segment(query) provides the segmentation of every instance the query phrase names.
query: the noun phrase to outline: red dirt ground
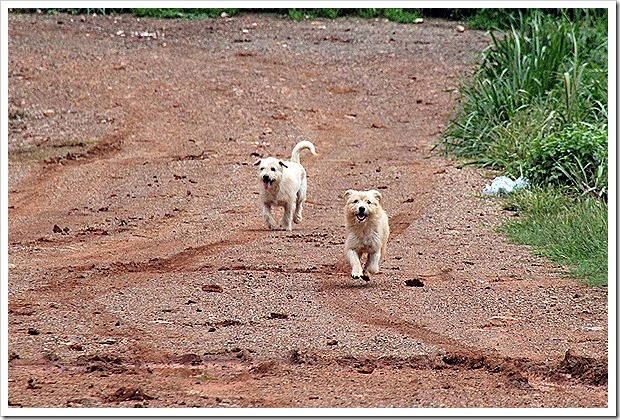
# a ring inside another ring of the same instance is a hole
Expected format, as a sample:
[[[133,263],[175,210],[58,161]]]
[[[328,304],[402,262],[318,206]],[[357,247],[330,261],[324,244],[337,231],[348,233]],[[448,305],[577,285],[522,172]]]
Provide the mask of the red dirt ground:
[[[607,407],[607,288],[588,287],[561,274],[562,269],[506,240],[493,229],[513,214],[502,209],[500,200],[479,194],[492,175],[456,163],[432,150],[457,106],[457,81],[470,75],[490,38],[480,31],[457,32],[455,23],[432,19],[420,25],[403,25],[382,20],[341,19],[294,22],[280,17],[247,15],[209,20],[151,20],[125,16],[9,15],[9,158],[8,407]],[[258,156],[288,156],[295,143],[304,138],[314,143],[320,156],[302,155],[310,182],[303,222],[288,232],[267,230],[258,206],[259,181],[253,163]],[[381,190],[393,230],[381,273],[366,282],[351,279],[344,257],[343,193],[348,188]],[[406,286],[405,281],[419,280],[421,286]]]

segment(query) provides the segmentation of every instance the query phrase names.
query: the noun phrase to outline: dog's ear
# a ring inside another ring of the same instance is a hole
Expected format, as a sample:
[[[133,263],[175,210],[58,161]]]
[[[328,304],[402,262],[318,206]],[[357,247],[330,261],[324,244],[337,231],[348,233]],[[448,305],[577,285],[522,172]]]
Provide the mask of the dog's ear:
[[[279,163],[282,167],[287,168],[289,167],[282,161],[279,161]]]
[[[253,165],[255,166],[259,165],[262,159],[259,159],[255,161]]]
[[[344,197],[346,201],[352,194],[353,194],[357,192],[356,190],[350,189],[346,191],[345,190]]]
[[[370,190],[369,192],[372,197],[373,197],[380,203],[382,199],[382,195],[379,191],[375,190]]]

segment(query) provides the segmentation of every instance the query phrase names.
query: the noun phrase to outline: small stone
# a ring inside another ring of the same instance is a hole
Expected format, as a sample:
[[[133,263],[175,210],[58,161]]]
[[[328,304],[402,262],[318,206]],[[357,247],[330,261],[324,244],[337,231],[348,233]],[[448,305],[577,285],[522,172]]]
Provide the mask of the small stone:
[[[82,351],[84,350],[82,344],[75,342],[73,342],[68,345],[69,349],[76,351]]]
[[[586,326],[582,327],[582,330],[587,331],[597,331],[604,330],[604,327],[598,326]]]
[[[409,279],[404,281],[406,286],[415,287],[423,287],[424,285],[424,283],[418,279]]]
[[[146,394],[139,388],[129,388],[121,387],[113,394],[106,399],[111,402],[134,401],[138,401],[151,400],[155,398]]]
[[[509,316],[494,316],[489,318],[489,321],[492,325],[497,326],[503,326],[519,322],[520,320],[517,318]]]
[[[416,18],[413,23],[418,24],[423,23],[424,21],[424,19],[422,18]]]
[[[219,293],[223,292],[223,288],[219,285],[213,284],[206,284],[202,286],[202,290],[206,292],[214,292]]]
[[[462,25],[458,25],[456,28],[457,32],[460,32],[461,33],[465,31],[465,27]]]
[[[328,339],[327,341],[327,345],[334,346],[332,345],[337,345],[338,343],[338,341],[334,339]]]
[[[27,389],[40,389],[41,387],[41,386],[37,384],[34,378],[29,378],[27,382],[28,382]]]
[[[368,364],[358,368],[357,372],[364,374],[370,374],[373,372],[374,372],[375,367],[372,365]]]
[[[27,329],[29,330],[26,332],[30,335],[38,335],[41,333],[35,328],[31,328],[33,327]]]

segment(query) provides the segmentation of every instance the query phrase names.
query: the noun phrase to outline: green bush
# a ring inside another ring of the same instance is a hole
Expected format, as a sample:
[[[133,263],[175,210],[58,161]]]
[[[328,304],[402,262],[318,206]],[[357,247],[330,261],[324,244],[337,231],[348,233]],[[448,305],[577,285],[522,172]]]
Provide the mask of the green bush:
[[[553,186],[568,186],[576,189],[583,194],[591,194],[600,198],[607,198],[608,147],[607,130],[584,123],[578,123],[569,126],[548,136],[541,137],[532,141],[530,151],[524,162],[524,169],[527,176],[533,184]]]
[[[471,80],[464,82],[460,88],[461,98],[457,117],[451,122],[441,143],[447,152],[466,158],[471,162],[495,169],[502,169],[514,176],[527,175],[524,171],[531,168],[530,151],[537,148],[546,137],[554,134],[569,141],[574,137],[568,134],[577,128],[586,136],[599,137],[598,127],[605,127],[607,123],[607,63],[603,58],[607,50],[606,16],[602,17],[600,13],[589,14],[584,12],[572,21],[567,13],[559,17],[536,13],[526,18],[521,15],[518,27],[492,36],[493,43],[483,54],[480,68]],[[557,180],[567,181],[570,185],[581,184],[589,170],[603,166],[600,161],[592,161],[594,154],[581,154],[578,163],[568,171],[574,176],[558,176],[550,181],[541,178],[542,171],[537,172],[535,182],[555,184]],[[586,190],[593,186],[588,177]],[[601,174],[600,182],[606,177]],[[585,133],[594,130],[592,134]]]

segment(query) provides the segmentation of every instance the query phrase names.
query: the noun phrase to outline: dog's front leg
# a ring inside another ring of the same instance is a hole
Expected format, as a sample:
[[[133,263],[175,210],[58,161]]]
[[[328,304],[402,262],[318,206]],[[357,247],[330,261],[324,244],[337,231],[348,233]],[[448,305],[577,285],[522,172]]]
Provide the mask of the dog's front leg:
[[[280,228],[284,230],[291,231],[292,229],[293,210],[293,206],[291,203],[287,203],[284,208],[284,213],[280,224]]]
[[[269,229],[274,230],[276,227],[276,223],[271,213],[271,205],[267,203],[263,203],[262,209],[262,213],[265,220],[269,228]]]
[[[375,274],[379,272],[379,263],[381,255],[381,251],[376,251],[378,252],[369,253],[367,261],[365,265],[365,270],[363,271],[373,274]]]
[[[363,278],[363,272],[358,252],[352,249],[348,249],[346,253],[346,257],[348,261],[352,268],[351,277],[354,278]]]

